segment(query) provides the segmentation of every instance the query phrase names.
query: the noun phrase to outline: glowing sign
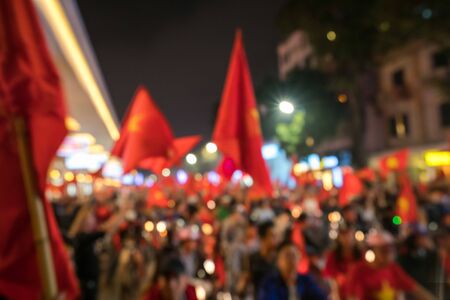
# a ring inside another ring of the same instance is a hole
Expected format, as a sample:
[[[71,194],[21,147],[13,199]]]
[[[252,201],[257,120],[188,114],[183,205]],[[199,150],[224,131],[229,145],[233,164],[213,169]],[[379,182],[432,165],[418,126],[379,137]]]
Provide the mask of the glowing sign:
[[[425,161],[427,166],[433,167],[444,166],[450,166],[450,151],[429,151],[424,154]]]

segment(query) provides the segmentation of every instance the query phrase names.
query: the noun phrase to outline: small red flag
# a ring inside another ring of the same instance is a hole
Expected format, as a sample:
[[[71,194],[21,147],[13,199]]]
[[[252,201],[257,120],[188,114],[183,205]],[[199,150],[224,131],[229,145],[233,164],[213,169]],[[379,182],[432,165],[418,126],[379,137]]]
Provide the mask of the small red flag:
[[[412,185],[410,180],[406,174],[405,174],[400,177],[400,184],[401,190],[398,198],[396,204],[396,214],[401,218],[402,222],[408,224],[416,222],[418,217],[417,208],[417,204],[415,195],[413,191]]]
[[[34,173],[45,211],[51,249],[59,291],[66,295],[68,299],[75,299],[79,292],[74,274],[50,205],[44,198],[44,191],[46,184],[46,178],[49,165],[66,134],[65,121],[66,115],[62,91],[57,72],[50,57],[37,15],[31,0],[0,0],[0,144],[0,191],[2,195],[0,203],[0,295],[10,299],[40,299],[43,294],[37,262],[37,255],[25,193],[24,178],[21,170],[16,136],[12,127],[12,118],[17,117],[24,118],[27,127]]]
[[[115,144],[110,154],[121,158],[123,163],[124,172],[127,173],[136,168],[142,160],[152,157],[159,157],[168,158],[170,155],[170,148],[174,138],[169,124],[152,99],[147,89],[143,87],[139,87],[136,92],[125,119],[122,126],[119,140]]]
[[[226,158],[231,158],[237,168],[249,174],[253,178],[255,185],[259,185],[268,195],[272,195],[272,187],[267,167],[261,153],[263,142],[259,121],[259,117],[247,59],[244,48],[241,31],[239,29],[236,34],[227,76],[223,93],[213,134],[213,140]]]
[[[407,169],[409,156],[409,150],[407,149],[403,149],[386,156],[381,159],[379,164],[380,172],[382,176],[386,176],[389,172],[393,171],[400,172],[398,171],[403,171]]]
[[[201,139],[201,135],[195,135],[186,137],[176,138],[173,142],[170,152],[171,156],[169,158],[161,157],[151,157],[144,160],[140,163],[140,167],[146,169],[150,170],[156,174],[160,174],[164,168],[170,168],[178,164],[186,155],[190,151],[199,143]]]
[[[343,168],[343,184],[339,192],[339,204],[341,207],[347,205],[351,201],[353,197],[360,195],[363,190],[363,186],[360,179],[357,177],[351,168]]]

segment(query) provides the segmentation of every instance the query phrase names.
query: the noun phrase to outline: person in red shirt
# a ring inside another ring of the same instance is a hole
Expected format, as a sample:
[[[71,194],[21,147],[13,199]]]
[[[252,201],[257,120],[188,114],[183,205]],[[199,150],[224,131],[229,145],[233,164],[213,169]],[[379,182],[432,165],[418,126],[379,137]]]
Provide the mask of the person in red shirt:
[[[197,300],[196,292],[194,287],[188,283],[188,278],[185,273],[185,269],[181,259],[174,255],[170,255],[170,257],[165,257],[161,263],[155,279],[154,283],[150,288],[143,296],[140,300],[170,300],[174,299]]]
[[[408,275],[403,270],[395,261],[395,255],[394,238],[387,231],[372,231],[367,238],[367,244],[369,248],[365,255],[365,261],[358,262],[350,272],[348,283],[348,299],[353,300],[394,300],[398,299],[405,293],[418,300],[431,300],[435,298]]]
[[[325,267],[323,273],[324,277],[333,279],[337,283],[339,294],[341,299],[346,299],[347,295],[347,280],[349,271],[361,258],[360,250],[356,244],[355,237],[355,230],[349,227],[342,226],[339,230],[336,247],[328,254]]]

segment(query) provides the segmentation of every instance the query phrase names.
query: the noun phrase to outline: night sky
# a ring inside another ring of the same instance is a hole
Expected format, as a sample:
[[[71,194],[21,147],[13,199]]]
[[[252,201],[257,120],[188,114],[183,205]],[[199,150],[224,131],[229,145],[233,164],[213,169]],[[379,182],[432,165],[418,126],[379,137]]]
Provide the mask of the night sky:
[[[121,119],[137,86],[142,83],[148,87],[155,100],[171,124],[176,135],[202,134],[207,141],[211,133],[215,103],[219,101],[224,82],[235,30],[239,25],[243,30],[244,40],[255,86],[268,76],[276,76],[277,69],[276,46],[279,39],[278,32],[275,26],[275,19],[283,0],[155,0],[128,1],[78,0],[79,7],[118,115]]]

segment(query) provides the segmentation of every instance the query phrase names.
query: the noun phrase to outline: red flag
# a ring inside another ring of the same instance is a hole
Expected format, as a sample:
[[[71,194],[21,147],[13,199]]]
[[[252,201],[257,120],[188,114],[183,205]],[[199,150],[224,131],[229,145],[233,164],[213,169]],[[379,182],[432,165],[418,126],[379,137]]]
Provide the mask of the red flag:
[[[409,150],[407,149],[403,149],[386,156],[381,159],[379,164],[380,172],[382,176],[386,176],[390,171],[403,171],[407,169],[409,156]]]
[[[418,214],[417,211],[417,206],[416,199],[415,195],[413,191],[412,185],[407,175],[402,175],[400,181],[401,191],[396,203],[396,214],[401,218],[402,222],[408,224],[416,222]]]
[[[168,207],[168,204],[169,200],[166,196],[162,188],[157,184],[148,190],[147,195],[147,207],[151,208],[152,207],[159,207],[164,208]]]
[[[199,143],[201,139],[201,135],[194,135],[185,137],[177,138],[173,141],[173,145],[171,147],[171,151],[172,155],[170,158],[158,157],[151,157],[144,160],[140,163],[140,168],[148,169],[152,171],[157,174],[161,174],[162,170],[165,168],[170,168],[179,163],[186,155],[190,151]]]
[[[354,197],[360,195],[363,190],[363,186],[360,179],[356,176],[351,168],[343,168],[343,184],[340,190],[339,195],[339,205],[344,206],[348,204],[352,199]]]
[[[232,159],[228,158],[222,158],[222,159],[219,163],[216,168],[216,172],[223,178],[229,181],[231,178],[234,172],[237,170],[235,164],[234,164]]]
[[[225,157],[232,159],[237,168],[247,173],[252,176],[255,184],[261,186],[267,194],[272,195],[272,188],[268,171],[261,152],[263,141],[259,121],[259,114],[256,106],[256,102],[249,69],[243,44],[241,31],[237,30],[227,76],[218,113],[213,135],[213,140]]]
[[[2,194],[0,201],[0,271],[0,295],[10,299],[41,299],[42,290],[37,261],[37,256],[26,199],[23,177],[21,171],[16,136],[12,127],[13,116],[24,118],[27,127],[34,173],[41,198],[43,199],[47,173],[49,165],[66,134],[65,121],[65,109],[59,77],[49,54],[36,12],[31,0],[0,0],[0,142],[2,146],[0,150],[0,190]],[[70,267],[68,255],[65,249],[49,203],[43,200],[51,249],[59,290],[71,299],[77,298],[78,289],[75,277]]]
[[[139,87],[136,92],[128,112],[122,126],[120,137],[111,151],[111,155],[117,156],[122,158],[124,170],[125,174],[136,168],[142,160],[151,157],[162,157],[168,158],[171,154],[169,150],[174,138],[169,124],[152,99],[148,91],[143,87]]]

